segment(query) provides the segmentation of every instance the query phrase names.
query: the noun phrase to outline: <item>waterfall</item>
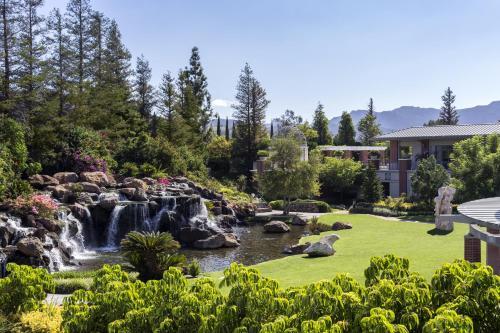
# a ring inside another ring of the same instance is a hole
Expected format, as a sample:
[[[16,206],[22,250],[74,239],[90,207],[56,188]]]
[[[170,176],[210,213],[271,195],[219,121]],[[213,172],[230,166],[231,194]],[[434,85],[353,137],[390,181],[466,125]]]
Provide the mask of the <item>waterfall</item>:
[[[111,214],[110,221],[110,223],[108,227],[106,243],[106,248],[114,248],[116,245],[118,229],[118,226],[120,218],[121,213],[125,207],[125,206],[124,206],[119,205],[115,206]]]
[[[160,226],[160,222],[163,216],[166,212],[170,212],[175,211],[177,205],[176,202],[176,198],[172,196],[167,196],[169,197],[162,197],[161,200],[161,208],[156,214],[151,221],[151,227],[153,231],[158,231]]]

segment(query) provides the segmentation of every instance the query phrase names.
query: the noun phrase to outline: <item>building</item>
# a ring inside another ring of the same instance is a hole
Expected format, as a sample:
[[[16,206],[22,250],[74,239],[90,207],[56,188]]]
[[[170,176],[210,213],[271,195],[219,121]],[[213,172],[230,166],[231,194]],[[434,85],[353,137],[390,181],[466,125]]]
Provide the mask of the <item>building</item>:
[[[450,161],[450,156],[453,150],[453,144],[459,141],[478,135],[487,135],[495,133],[500,133],[500,123],[494,124],[452,125],[444,125],[421,127],[413,127],[378,136],[376,140],[382,142],[389,142],[389,150],[388,163],[379,165],[378,175],[384,185],[385,194],[394,197],[398,197],[403,193],[412,196],[411,177],[415,171],[419,160],[428,156],[434,155],[438,163],[442,165],[447,169]]]

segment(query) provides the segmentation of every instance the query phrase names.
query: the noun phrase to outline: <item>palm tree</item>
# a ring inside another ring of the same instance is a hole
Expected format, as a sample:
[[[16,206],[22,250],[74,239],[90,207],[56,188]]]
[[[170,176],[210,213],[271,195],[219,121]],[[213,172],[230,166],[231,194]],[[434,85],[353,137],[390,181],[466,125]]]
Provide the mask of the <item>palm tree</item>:
[[[121,247],[124,256],[139,274],[139,279],[146,281],[152,279],[161,279],[164,271],[173,266],[181,266],[186,260],[184,256],[176,253],[181,245],[174,239],[170,233],[164,232],[143,232],[131,231],[121,242]]]

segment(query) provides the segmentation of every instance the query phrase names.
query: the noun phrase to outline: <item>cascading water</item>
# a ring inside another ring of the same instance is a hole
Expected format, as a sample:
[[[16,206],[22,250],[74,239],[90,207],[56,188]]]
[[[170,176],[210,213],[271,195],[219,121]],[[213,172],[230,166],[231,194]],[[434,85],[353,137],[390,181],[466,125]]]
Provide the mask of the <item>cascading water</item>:
[[[125,207],[125,206],[118,205],[116,206],[115,206],[111,214],[110,218],[110,222],[108,228],[106,242],[106,248],[113,248],[116,246],[118,229],[120,218],[121,213]]]

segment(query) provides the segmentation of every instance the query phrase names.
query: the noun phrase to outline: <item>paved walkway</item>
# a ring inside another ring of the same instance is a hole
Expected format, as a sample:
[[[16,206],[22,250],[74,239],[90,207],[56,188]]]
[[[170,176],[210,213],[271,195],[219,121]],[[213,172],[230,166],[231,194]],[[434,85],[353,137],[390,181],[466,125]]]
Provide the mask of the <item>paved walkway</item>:
[[[290,216],[297,215],[302,216],[308,218],[308,219],[316,216],[316,217],[328,214],[331,214],[329,213],[316,213],[296,212],[290,212],[289,214]],[[283,211],[281,210],[271,210],[273,211],[269,212],[256,213],[256,216],[268,216],[283,215]],[[340,210],[339,212],[335,212],[335,213],[342,214]]]
[[[47,294],[47,296],[45,302],[47,303],[51,303],[57,305],[62,305],[64,298],[69,296],[71,295],[65,294]]]

